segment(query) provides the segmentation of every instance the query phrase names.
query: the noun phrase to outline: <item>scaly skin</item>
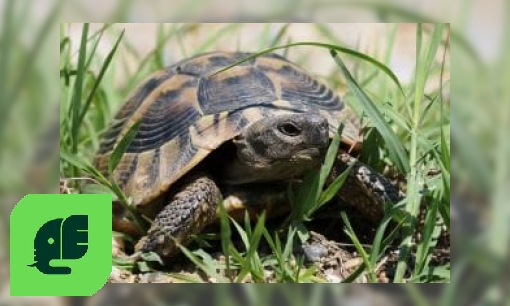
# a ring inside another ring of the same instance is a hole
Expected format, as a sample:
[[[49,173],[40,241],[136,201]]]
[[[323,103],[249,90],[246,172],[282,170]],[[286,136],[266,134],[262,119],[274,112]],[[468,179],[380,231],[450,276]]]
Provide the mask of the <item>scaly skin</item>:
[[[338,196],[341,201],[353,207],[359,211],[371,221],[376,222],[382,218],[385,204],[396,204],[402,200],[404,195],[390,180],[367,165],[361,162],[347,153],[340,153],[330,175],[331,181],[352,165],[350,174],[339,191]]]
[[[171,202],[163,208],[161,212],[157,215],[153,223],[146,236],[141,239],[135,247],[135,251],[140,251],[144,253],[153,251],[164,257],[169,257],[176,253],[178,249],[178,244],[185,244],[189,243],[194,235],[200,233],[206,225],[210,224],[215,218],[217,205],[221,200],[221,193],[215,182],[207,176],[201,176],[191,181],[181,192],[176,194]]]

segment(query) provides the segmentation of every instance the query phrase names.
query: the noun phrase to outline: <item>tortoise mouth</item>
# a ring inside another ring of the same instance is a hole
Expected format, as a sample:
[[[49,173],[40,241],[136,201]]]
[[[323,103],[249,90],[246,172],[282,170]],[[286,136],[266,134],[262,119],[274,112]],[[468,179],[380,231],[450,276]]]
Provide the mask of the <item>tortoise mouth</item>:
[[[308,148],[299,151],[294,155],[292,159],[294,160],[305,161],[315,161],[320,162],[325,155],[326,151],[326,149],[320,148]]]

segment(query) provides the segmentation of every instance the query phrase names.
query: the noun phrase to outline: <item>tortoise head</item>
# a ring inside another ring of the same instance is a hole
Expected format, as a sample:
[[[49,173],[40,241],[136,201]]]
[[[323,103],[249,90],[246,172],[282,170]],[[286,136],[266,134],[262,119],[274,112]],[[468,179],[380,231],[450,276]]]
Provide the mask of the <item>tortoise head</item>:
[[[277,181],[294,178],[301,175],[307,170],[320,165],[329,144],[329,128],[328,121],[323,117],[317,114],[286,114],[262,119],[246,127],[233,141],[237,148],[237,158],[226,167],[225,180],[230,183],[236,184]]]

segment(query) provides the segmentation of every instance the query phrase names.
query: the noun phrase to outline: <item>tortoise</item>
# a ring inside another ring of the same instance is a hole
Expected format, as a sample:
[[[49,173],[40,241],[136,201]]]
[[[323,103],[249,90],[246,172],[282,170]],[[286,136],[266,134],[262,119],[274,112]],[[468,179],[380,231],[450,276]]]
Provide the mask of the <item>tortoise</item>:
[[[341,124],[345,125],[341,138],[344,148],[354,147],[359,141],[359,130],[352,115],[337,94],[296,64],[279,55],[271,53],[256,56],[252,53],[230,52],[213,52],[195,56],[153,73],[134,92],[116,115],[110,127],[103,136],[94,164],[102,173],[107,173],[109,158],[115,148],[134,124],[139,124],[136,134],[127,147],[111,177],[131,200],[136,209],[153,220],[147,235],[141,238],[134,248],[138,253],[155,252],[164,258],[172,257],[178,250],[177,244],[188,244],[192,237],[217,219],[218,207],[222,202],[228,212],[233,214],[241,208],[259,210],[266,209],[276,211],[285,206],[287,186],[291,182],[302,177],[306,171],[320,165],[333,135]],[[342,188],[345,200],[361,207],[371,207],[387,200],[396,201],[398,191],[387,179],[345,152],[338,159],[338,169],[345,169],[347,165],[354,163],[353,173]],[[121,214],[114,213],[114,230],[129,232]]]

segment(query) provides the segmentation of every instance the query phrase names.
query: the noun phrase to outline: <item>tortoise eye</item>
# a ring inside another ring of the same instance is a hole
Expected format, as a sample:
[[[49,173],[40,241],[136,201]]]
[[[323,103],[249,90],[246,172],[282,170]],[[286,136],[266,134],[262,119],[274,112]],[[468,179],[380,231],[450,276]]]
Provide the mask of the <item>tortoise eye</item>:
[[[285,135],[290,136],[297,136],[301,134],[302,129],[293,123],[291,122],[287,122],[278,126],[278,130]]]

